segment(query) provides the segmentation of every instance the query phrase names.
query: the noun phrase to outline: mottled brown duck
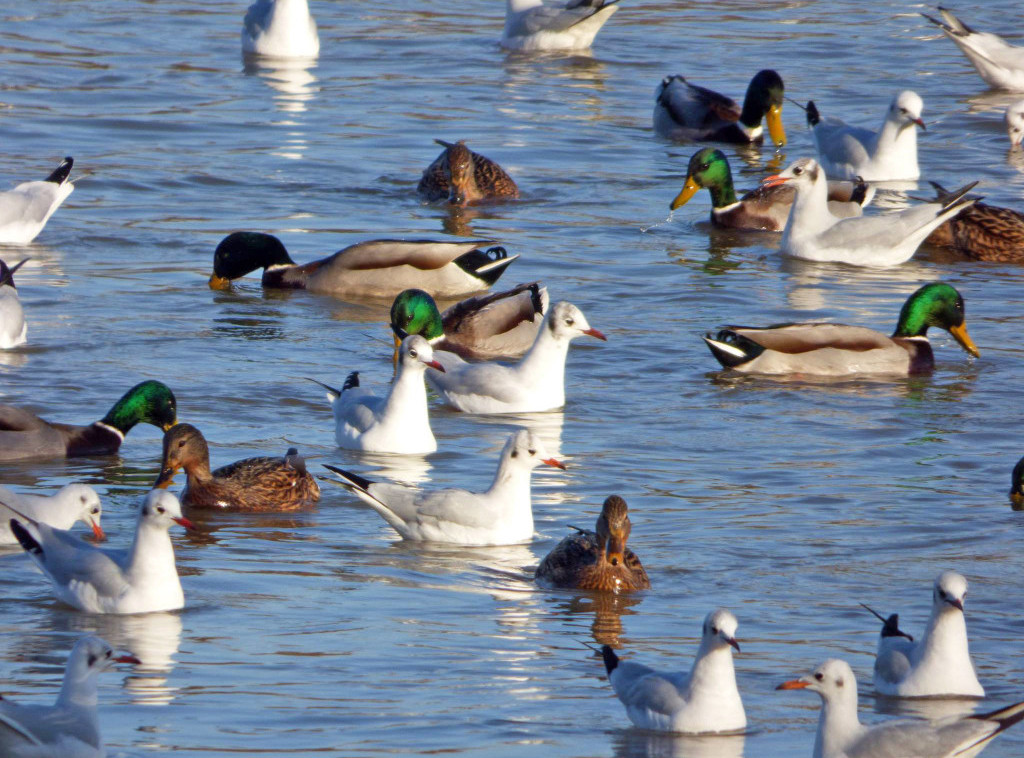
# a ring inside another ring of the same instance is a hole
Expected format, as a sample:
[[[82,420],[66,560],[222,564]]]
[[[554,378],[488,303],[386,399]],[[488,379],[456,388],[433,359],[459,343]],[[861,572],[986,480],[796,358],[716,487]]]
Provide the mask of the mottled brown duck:
[[[1014,263],[1024,262],[1024,214],[1008,208],[977,202],[941,225],[929,235],[925,242],[932,245],[948,247],[975,260]],[[935,189],[940,202],[952,194],[935,182],[930,182]]]
[[[170,485],[177,470],[184,469],[187,475],[187,485],[181,496],[181,502],[188,507],[243,512],[285,512],[307,508],[320,499],[320,490],[315,480],[306,470],[304,462],[293,447],[284,457],[256,457],[244,459],[211,471],[208,444],[199,430],[188,424],[177,424],[164,435],[161,472],[153,487],[165,488]]]
[[[617,592],[650,588],[650,581],[638,557],[625,545],[631,530],[627,504],[621,497],[613,495],[606,499],[596,523],[596,532],[577,529],[577,533],[564,538],[541,562],[535,573],[535,580],[542,585],[560,588]]]
[[[453,205],[464,206],[482,201],[516,198],[520,197],[518,188],[513,180],[497,163],[469,149],[463,139],[454,144],[441,140],[434,140],[445,149],[424,172],[418,186],[418,192],[431,202],[445,200]]]

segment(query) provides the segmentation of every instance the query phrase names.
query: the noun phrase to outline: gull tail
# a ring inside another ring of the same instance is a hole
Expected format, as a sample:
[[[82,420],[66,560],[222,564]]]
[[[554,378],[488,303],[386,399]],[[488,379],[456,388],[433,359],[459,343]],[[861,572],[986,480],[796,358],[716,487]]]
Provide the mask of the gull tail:
[[[66,156],[61,164],[43,181],[55,183],[59,185],[63,184],[68,178],[72,168],[74,161],[71,156]]]
[[[942,21],[924,13],[919,14],[926,19],[939,27],[948,34],[964,37],[976,32],[960,20],[951,12],[945,8],[939,6],[938,9],[943,19]]]
[[[9,523],[12,532],[24,550],[33,555],[40,558],[43,556],[43,549],[41,545],[17,519],[11,519]]]
[[[990,741],[999,734],[1024,719],[1024,701],[1000,709],[982,714],[976,714],[966,717],[971,719],[983,721],[994,721],[998,723],[998,727],[990,734],[959,750],[953,755],[975,754],[974,749]]]
[[[812,128],[820,123],[820,114],[814,102],[809,100],[805,109],[807,122],[809,127]]]
[[[353,372],[346,380],[342,390],[336,389],[318,380],[308,377],[302,377],[324,388],[327,392],[327,399],[332,402],[339,397],[344,390],[350,388],[349,382],[352,378],[354,374],[356,378],[354,386],[358,386],[358,372]]]
[[[603,645],[601,650],[607,674],[610,675],[618,666],[620,659],[612,648],[608,645]]]

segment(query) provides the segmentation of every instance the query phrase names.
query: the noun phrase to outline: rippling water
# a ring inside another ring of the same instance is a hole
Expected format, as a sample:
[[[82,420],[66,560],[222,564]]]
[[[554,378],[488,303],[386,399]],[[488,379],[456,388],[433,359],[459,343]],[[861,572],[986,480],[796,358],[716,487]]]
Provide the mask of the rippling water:
[[[485,486],[511,427],[536,426],[571,468],[535,472],[535,543],[491,550],[404,545],[375,515],[329,484],[319,509],[304,515],[209,519],[198,537],[175,535],[188,606],[182,613],[123,618],[93,617],[61,607],[20,552],[0,555],[0,671],[4,696],[49,702],[74,636],[94,631],[145,659],[145,666],[106,675],[100,690],[103,729],[112,755],[380,755],[443,751],[478,756],[791,756],[811,753],[818,699],[772,689],[831,655],[848,658],[861,680],[863,717],[898,712],[938,713],[968,704],[895,704],[874,699],[869,680],[878,624],[857,603],[900,612],[903,627],[919,635],[928,614],[932,579],[948,566],[970,578],[968,621],[987,708],[1024,698],[1023,521],[1006,503],[1009,470],[1023,450],[1016,427],[1023,356],[1018,337],[1024,268],[953,260],[927,251],[895,270],[867,271],[783,260],[775,237],[711,231],[706,193],[665,221],[694,147],[661,142],[650,130],[652,94],[662,75],[679,72],[740,98],[755,70],[776,66],[794,99],[815,98],[823,112],[875,127],[895,91],[914,87],[927,103],[919,153],[925,175],[953,187],[975,178],[991,204],[1023,207],[1024,159],[1008,153],[1000,111],[1014,96],[988,92],[958,51],[917,15],[924,5],[843,1],[686,3],[625,0],[589,55],[523,57],[498,49],[504,3],[314,2],[323,48],[316,66],[287,70],[243,66],[237,36],[245,3],[35,1],[0,8],[0,131],[4,143],[3,186],[46,175],[63,155],[74,155],[77,189],[29,249],[0,249],[3,259],[33,258],[17,277],[30,324],[28,346],[0,355],[2,397],[70,422],[97,419],[125,389],[145,377],[162,378],[176,391],[181,419],[197,424],[212,442],[214,465],[298,445],[312,460],[437,485]],[[244,228],[274,232],[301,262],[369,237],[462,235],[495,238],[522,256],[501,284],[543,278],[556,298],[573,300],[610,339],[572,348],[565,413],[482,419],[436,409],[437,455],[401,461],[337,451],[323,394],[304,375],[337,384],[353,368],[378,385],[390,375],[386,303],[347,303],[303,292],[263,293],[255,276],[220,294],[205,287],[214,246],[225,233]],[[970,360],[944,332],[936,335],[938,367],[931,378],[817,384],[720,378],[698,335],[720,324],[831,318],[890,330],[905,296],[922,282],[942,278],[961,289],[982,359]],[[751,727],[746,738],[700,740],[654,736],[631,729],[588,643],[611,643],[645,662],[688,669],[704,614],[721,604],[740,617],[738,675]],[[537,590],[529,572],[571,524],[589,525],[609,493],[625,495],[633,510],[633,545],[651,573],[652,591],[618,599]],[[2,465],[2,482],[33,491],[85,479],[103,493],[111,545],[127,542],[139,498],[157,474],[161,437],[153,427],[136,428],[116,458]],[[523,201],[454,214],[420,203],[412,188],[437,151],[433,138],[460,139],[506,166],[523,189]],[[786,152],[728,150],[741,187],[812,149],[799,109],[786,105]],[[1018,4],[1003,1],[961,10],[980,29],[1024,30]],[[1000,738],[985,755],[1016,756],[1024,750],[1024,727]]]

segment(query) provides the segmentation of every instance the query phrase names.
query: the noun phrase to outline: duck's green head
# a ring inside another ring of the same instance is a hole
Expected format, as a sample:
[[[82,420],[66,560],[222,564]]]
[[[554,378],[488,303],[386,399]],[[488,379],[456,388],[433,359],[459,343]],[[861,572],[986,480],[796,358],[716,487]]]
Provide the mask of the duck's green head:
[[[213,272],[209,280],[209,286],[213,289],[226,289],[232,280],[242,277],[258,269],[274,265],[294,264],[286,249],[279,239],[272,235],[256,232],[235,232],[224,238],[216,248],[213,263]]]
[[[902,308],[896,330],[893,336],[899,337],[922,336],[926,335],[928,328],[934,326],[947,330],[968,353],[977,357],[980,353],[968,334],[965,323],[965,315],[963,298],[955,288],[943,282],[934,282],[922,286],[909,297]]]
[[[408,289],[399,294],[394,301],[390,313],[390,325],[396,337],[401,340],[410,335],[419,334],[429,341],[443,336],[443,328],[441,316],[434,299],[427,292],[417,289]]]
[[[754,127],[760,124],[763,119],[767,120],[770,137],[777,147],[786,145],[786,137],[781,117],[784,95],[784,87],[782,79],[776,71],[769,69],[758,71],[749,84],[739,121],[747,127]]]
[[[669,206],[673,211],[685,204],[702,188],[706,188],[711,192],[714,207],[721,207],[736,202],[733,186],[730,166],[726,157],[720,150],[713,148],[704,148],[693,155],[689,162],[687,178],[683,188]]]
[[[149,423],[166,431],[176,423],[176,400],[172,391],[164,383],[154,380],[147,380],[133,387],[118,400],[103,419],[102,423],[116,428],[125,434],[138,423]]]

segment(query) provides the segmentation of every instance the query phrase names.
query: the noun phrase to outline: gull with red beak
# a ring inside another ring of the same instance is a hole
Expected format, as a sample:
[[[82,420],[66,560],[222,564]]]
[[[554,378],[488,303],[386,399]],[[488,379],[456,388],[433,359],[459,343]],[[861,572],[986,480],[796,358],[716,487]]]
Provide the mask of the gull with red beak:
[[[531,471],[541,463],[564,469],[564,464],[548,455],[539,437],[531,431],[521,430],[511,435],[503,448],[493,482],[485,492],[473,492],[462,489],[445,489],[430,491],[400,484],[375,482],[336,467],[327,465],[340,479],[324,479],[345,488],[376,511],[403,539],[466,545],[507,545],[528,542],[534,537],[531,489]]]
[[[132,655],[115,656],[112,647],[99,637],[87,636],[79,639],[72,650],[67,662],[60,693],[54,706],[21,705],[6,699],[0,700],[0,754],[8,758],[100,758],[106,754],[99,729],[97,687],[97,676],[117,663],[140,664],[140,660]]]
[[[875,690],[885,695],[900,697],[929,697],[948,696],[983,697],[985,692],[978,680],[970,657],[963,604],[967,593],[967,580],[955,571],[945,571],[934,582],[932,612],[922,638],[916,643],[911,636],[899,631],[895,614],[885,621],[879,641],[874,672]]]
[[[966,195],[976,182],[942,196],[941,201],[920,204],[895,213],[839,219],[831,214],[828,207],[826,173],[814,159],[804,158],[796,161],[779,174],[767,177],[762,185],[770,187],[783,183],[793,186],[797,191],[780,244],[782,253],[807,260],[837,262],[860,266],[894,266],[909,260],[921,244],[935,228],[975,203],[979,198]]]
[[[532,346],[518,363],[510,366],[493,362],[468,363],[454,353],[439,351],[433,355],[444,367],[445,373],[427,375],[427,382],[441,395],[448,405],[467,413],[490,414],[542,412],[561,408],[565,403],[564,374],[570,341],[583,334],[603,341],[607,339],[603,333],[591,327],[582,312],[573,304],[561,300],[550,308]]]
[[[409,335],[402,341],[398,355],[397,372],[387,394],[380,398],[360,386],[358,371],[351,373],[339,391],[319,382],[327,391],[327,397],[333,409],[336,425],[336,440],[339,447],[370,452],[406,454],[423,454],[436,451],[437,445],[429,423],[427,400],[423,376],[428,367],[441,372],[446,370],[433,356],[433,349],[427,340],[419,335]]]
[[[726,609],[717,609],[707,615],[704,621],[700,646],[690,671],[686,673],[661,673],[641,664],[621,660],[609,645],[603,646],[602,652],[609,679],[616,694],[625,706],[629,719],[640,728],[659,731],[692,734],[725,733],[743,731],[747,723],[744,709],[736,684],[732,650],[740,651],[735,635],[738,624],[734,615]]]
[[[182,516],[179,498],[165,490],[151,490],[140,508],[134,540],[128,549],[105,549],[85,542],[69,532],[51,527],[21,514],[10,520],[11,530],[30,557],[50,580],[58,599],[82,611],[105,614],[128,614],[175,610],[184,607],[184,596],[177,570],[168,528],[175,523],[191,530],[194,524]]]
[[[917,128],[926,129],[921,116],[924,101],[915,92],[907,90],[901,92],[892,100],[881,128],[878,132],[849,125],[835,118],[821,119],[818,110],[811,101],[806,108],[807,118],[821,163],[829,177],[837,179],[875,181],[916,181],[920,175],[917,156]]]
[[[853,671],[844,660],[828,659],[811,674],[779,684],[777,690],[805,689],[816,693],[823,699],[813,754],[814,758],[970,758],[981,752],[994,737],[1024,718],[1024,701],[998,710],[962,718],[956,717],[932,723],[920,720],[899,719],[868,726],[860,723],[857,710],[858,703],[857,684]]]
[[[66,485],[51,496],[23,493],[16,493],[5,487],[0,486],[0,545],[14,545],[19,544],[9,526],[12,515],[22,514],[35,521],[44,523],[56,529],[68,530],[79,520],[91,527],[96,540],[103,540],[105,536],[100,524],[102,509],[99,495],[90,485],[74,483]]]

